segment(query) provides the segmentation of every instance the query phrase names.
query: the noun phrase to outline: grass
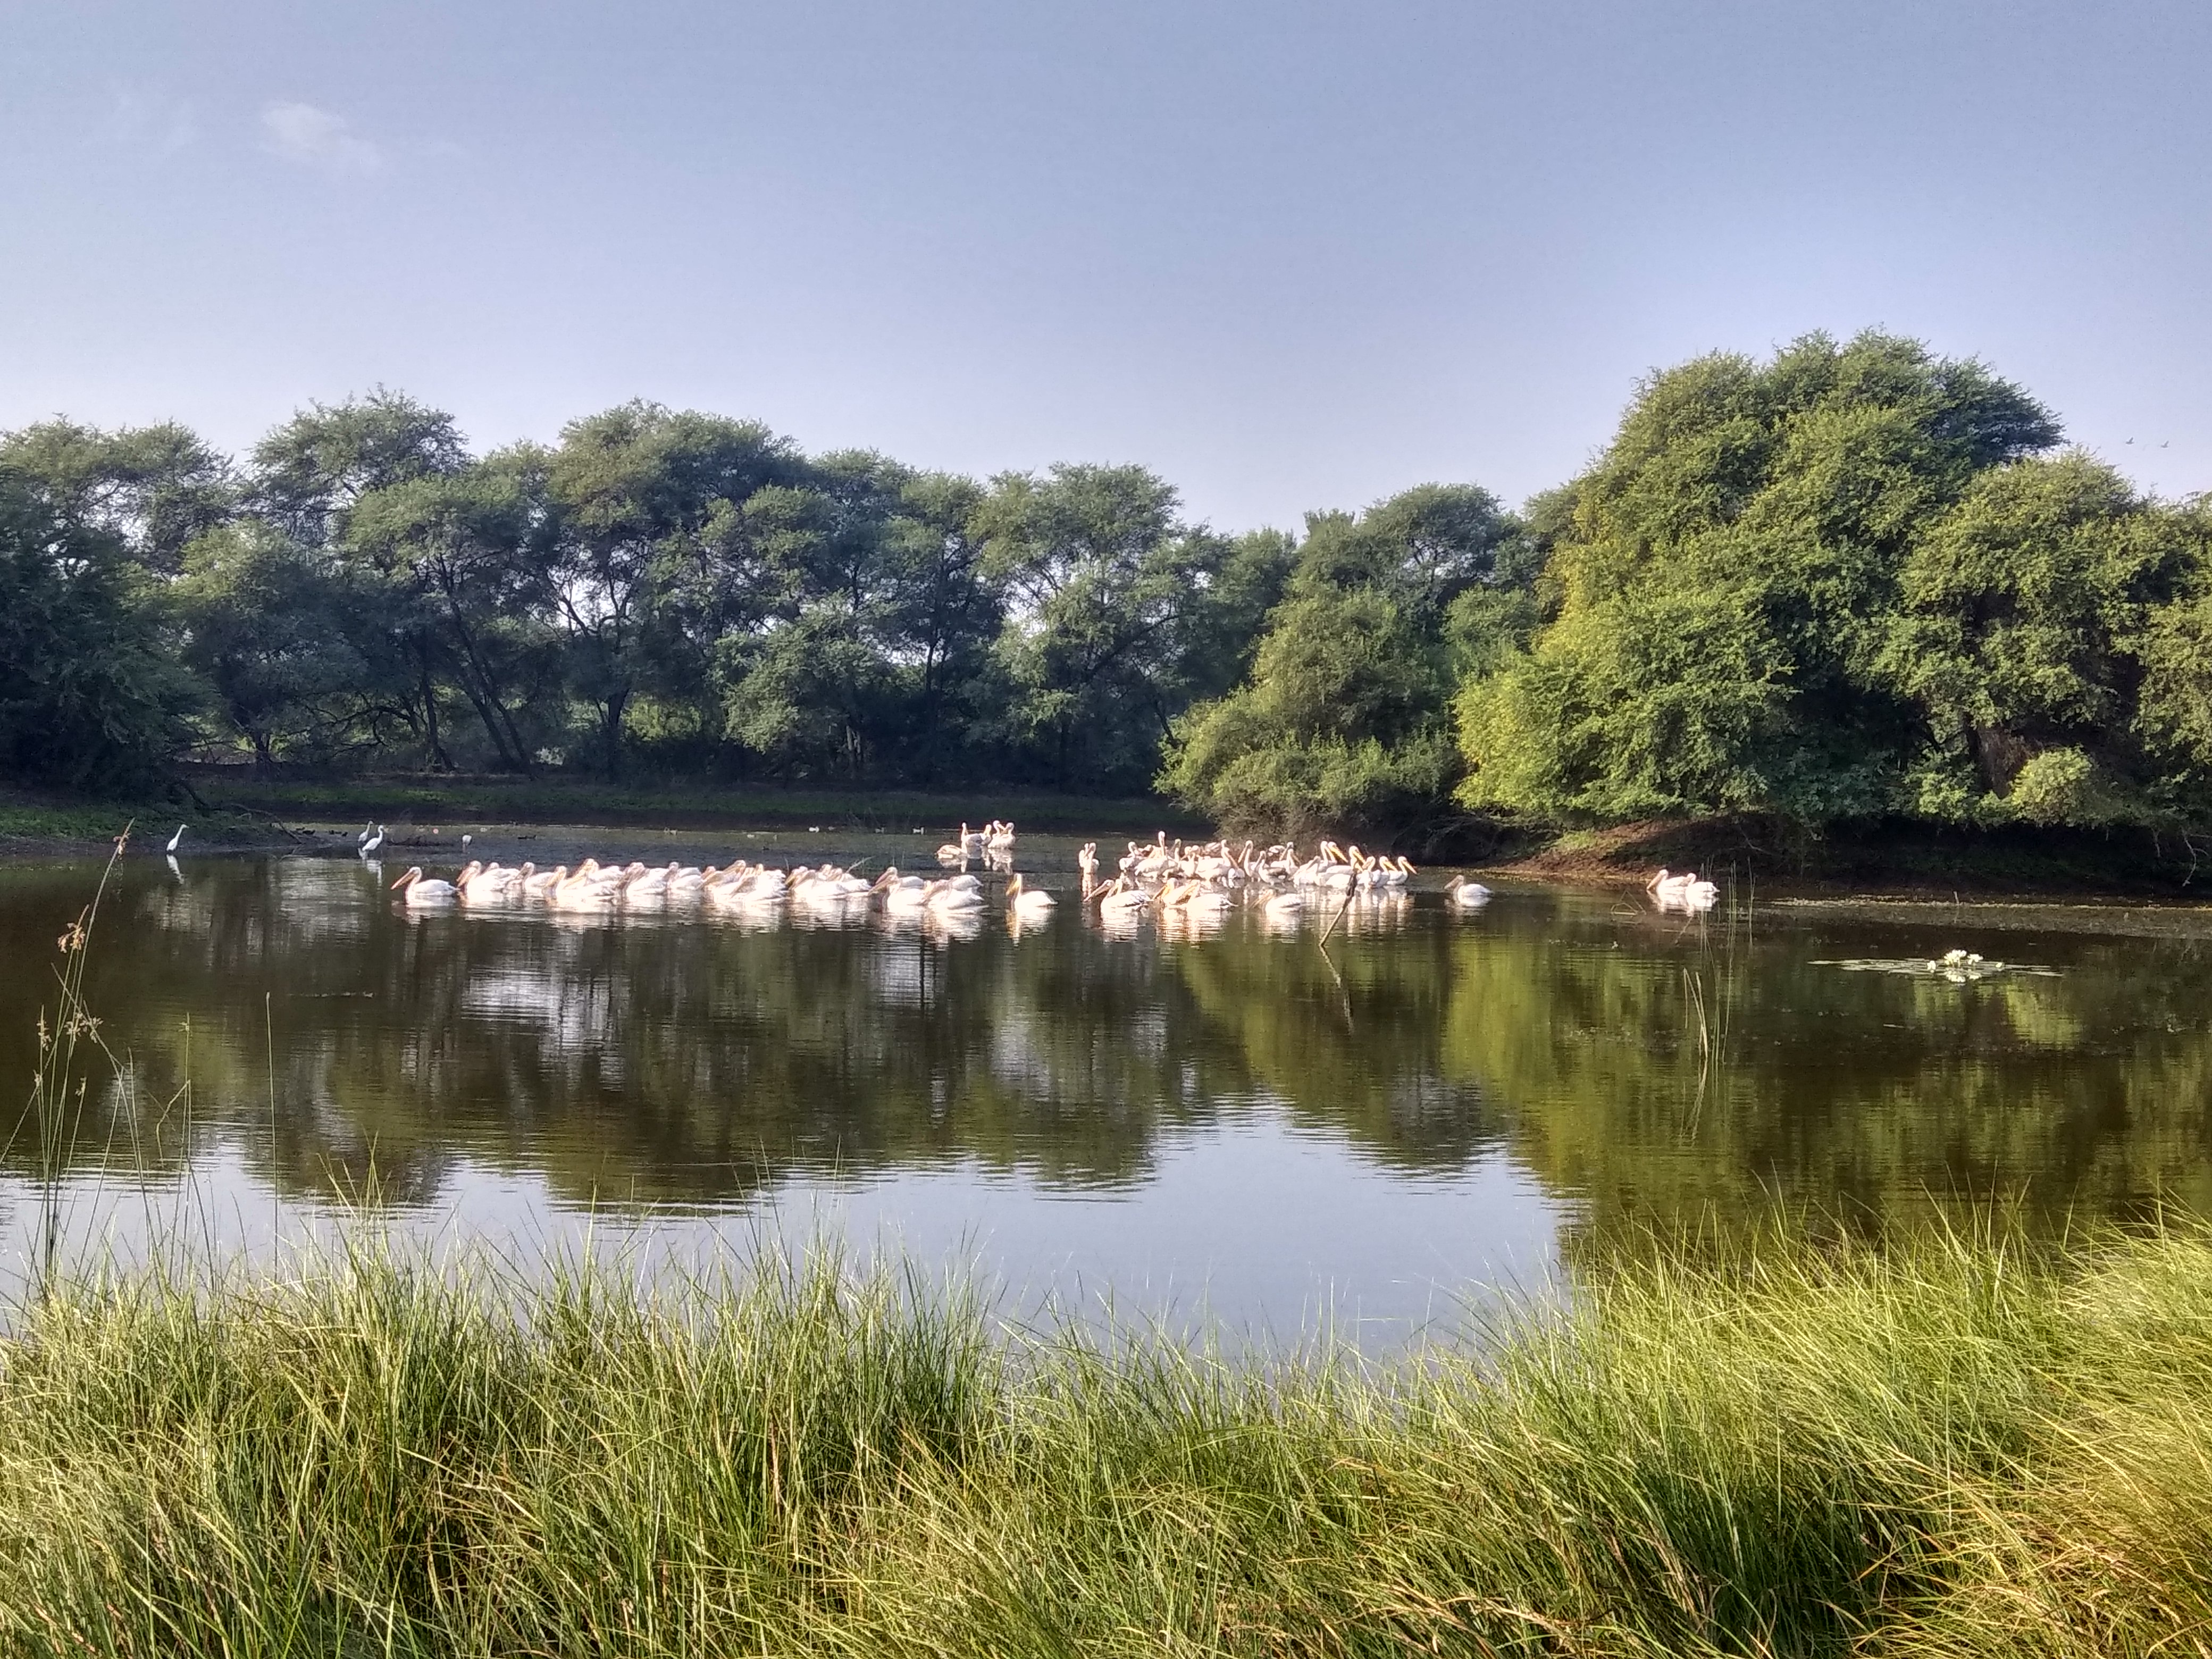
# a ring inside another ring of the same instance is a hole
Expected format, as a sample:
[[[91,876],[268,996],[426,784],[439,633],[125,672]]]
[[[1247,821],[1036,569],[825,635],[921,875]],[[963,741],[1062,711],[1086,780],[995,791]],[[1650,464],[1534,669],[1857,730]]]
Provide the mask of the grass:
[[[231,779],[204,770],[194,775],[194,785],[211,804],[248,808],[287,818],[349,823],[369,818],[447,823],[582,823],[702,829],[815,825],[869,830],[945,829],[964,820],[979,826],[989,817],[1010,818],[1025,829],[1120,830],[1148,836],[1158,827],[1195,829],[1198,823],[1169,803],[1152,798],[1096,798],[992,788],[937,793],[761,786],[721,788],[702,785],[607,784],[572,778],[433,777],[416,775],[324,780],[258,780],[246,774]]]
[[[210,845],[249,847],[285,844],[289,839],[267,817],[244,807],[218,805],[212,813],[177,801],[116,801],[0,785],[0,851],[63,849],[99,851],[135,823],[139,842],[153,842],[157,851],[179,822],[191,824],[189,845],[203,852]]]
[[[21,1307],[0,1352],[0,1646],[10,1652],[685,1654],[2197,1654],[2212,1627],[2212,1235],[2187,1228],[2027,1261],[1983,1239],[1834,1257],[1784,1244],[1692,1267],[1660,1256],[1595,1284],[1568,1316],[1528,1316],[1482,1352],[1435,1352],[1380,1370],[1337,1355],[1257,1370],[1142,1338],[1112,1344],[998,1330],[973,1298],[919,1289],[909,1277],[770,1255],[741,1273],[645,1293],[603,1268],[526,1281],[485,1258],[439,1264],[371,1247],[274,1271],[65,1278]]]

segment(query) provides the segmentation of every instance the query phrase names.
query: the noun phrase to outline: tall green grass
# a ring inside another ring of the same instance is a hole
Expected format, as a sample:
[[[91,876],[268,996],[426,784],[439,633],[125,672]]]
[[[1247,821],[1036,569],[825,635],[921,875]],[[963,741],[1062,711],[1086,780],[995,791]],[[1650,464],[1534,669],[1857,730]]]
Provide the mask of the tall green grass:
[[[1341,1354],[1258,1367],[1164,1343],[1001,1329],[975,1299],[901,1275],[770,1254],[727,1279],[641,1288],[602,1267],[527,1279],[486,1257],[446,1263],[371,1245],[288,1267],[66,1276],[16,1309],[0,1348],[0,1647],[12,1653],[322,1654],[2202,1654],[2212,1633],[2212,1235],[2188,1228],[2027,1259],[1981,1238],[1828,1256],[1781,1244],[1690,1267],[1662,1257],[1605,1275],[1567,1310],[1532,1311],[1480,1346],[1376,1367]]]

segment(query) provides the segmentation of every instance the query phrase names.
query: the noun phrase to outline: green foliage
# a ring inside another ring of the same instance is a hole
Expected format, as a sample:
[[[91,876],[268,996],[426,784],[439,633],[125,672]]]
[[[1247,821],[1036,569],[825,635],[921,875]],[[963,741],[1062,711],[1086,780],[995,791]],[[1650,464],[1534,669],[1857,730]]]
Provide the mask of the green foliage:
[[[166,762],[184,740],[192,690],[163,651],[118,536],[59,513],[6,465],[0,463],[0,775],[101,793],[142,790],[157,780]]]
[[[986,571],[1006,585],[1007,616],[996,652],[1008,690],[1003,730],[1013,744],[1029,749],[1062,787],[1086,775],[1140,788],[1177,708],[1182,640],[1207,610],[1208,587],[1227,550],[1218,538],[1178,523],[1175,489],[1143,468],[1059,465],[1044,476],[1002,474],[978,510],[975,526],[985,543]]]
[[[452,416],[389,389],[301,410],[234,465],[174,424],[104,433],[58,419],[0,436],[0,464],[50,551],[17,563],[23,605],[15,702],[74,712],[24,719],[16,767],[54,777],[148,777],[180,744],[273,765],[350,759],[529,775],[547,766],[715,781],[1170,793],[1188,809],[1244,829],[1335,828],[1380,839],[1449,830],[1466,808],[1571,824],[1740,811],[1815,825],[1850,818],[2196,830],[2212,814],[2212,520],[2204,507],[2139,499],[2110,468],[2069,453],[2042,406],[1984,367],[1875,332],[1844,343],[1809,335],[1764,362],[1715,354],[1643,381],[1609,447],[1583,474],[1510,515],[1479,487],[1425,484],[1353,514],[1309,514],[1303,532],[1225,536],[1184,520],[1176,489],[1141,466],[1065,465],[977,483],[855,451],[809,455],[763,424],[634,401],[570,423],[556,443],[473,456]]]
[[[0,468],[9,471],[57,517],[115,538],[135,562],[166,575],[177,572],[191,540],[228,520],[236,507],[237,485],[230,464],[186,428],[172,423],[106,434],[62,419],[0,435]]]
[[[2170,528],[2186,550],[2173,598],[2150,609],[2135,650],[2142,675],[2137,692],[2136,734],[2159,775],[2153,787],[2167,807],[2190,823],[2212,822],[2212,503],[2202,498],[2168,514]]]
[[[351,638],[369,598],[352,591],[325,562],[270,524],[248,520],[226,526],[195,540],[185,556],[182,574],[167,595],[170,607],[184,634],[183,659],[210,688],[224,718],[248,743],[263,769],[282,757],[325,758],[338,748],[357,689],[370,679],[370,667]]]
[[[1894,809],[1904,770],[1924,745],[1925,714],[1890,665],[1906,565],[1929,527],[1965,498],[1978,477],[2053,445],[2057,430],[2040,406],[1977,364],[1939,360],[1911,341],[1869,333],[1842,345],[1818,334],[1797,342],[1765,366],[1727,355],[1701,359],[1645,381],[1609,450],[1549,508],[1547,586],[1554,610],[1528,645],[1465,686],[1458,705],[1469,804],[1583,821],[1744,808],[1781,812],[1810,822]]]
[[[1226,823],[1297,833],[1316,824],[1386,831],[1418,820],[1447,797],[1459,767],[1443,721],[1455,662],[1491,651],[1517,626],[1531,562],[1516,526],[1482,489],[1428,485],[1382,502],[1358,519],[1340,514],[1311,515],[1285,599],[1267,616],[1246,684],[1193,709],[1176,724],[1158,782],[1182,801]]]

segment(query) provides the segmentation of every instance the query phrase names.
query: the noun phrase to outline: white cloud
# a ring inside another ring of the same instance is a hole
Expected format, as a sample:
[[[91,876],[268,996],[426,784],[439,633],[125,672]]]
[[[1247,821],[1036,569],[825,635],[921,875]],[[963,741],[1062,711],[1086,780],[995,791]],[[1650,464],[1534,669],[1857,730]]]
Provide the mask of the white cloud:
[[[380,172],[385,165],[385,155],[376,144],[353,133],[346,118],[301,101],[270,103],[262,112],[263,147],[267,152],[283,160],[336,173],[366,175]]]

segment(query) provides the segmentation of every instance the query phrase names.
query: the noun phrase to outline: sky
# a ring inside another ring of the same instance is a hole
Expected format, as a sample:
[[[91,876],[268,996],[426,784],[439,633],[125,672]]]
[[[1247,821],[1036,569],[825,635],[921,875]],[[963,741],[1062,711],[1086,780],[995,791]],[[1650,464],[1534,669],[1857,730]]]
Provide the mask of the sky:
[[[1475,482],[1513,503],[1572,476],[1607,440],[1640,375],[1712,349],[1763,354],[1806,331],[1885,327],[1986,362],[2050,404],[2073,439],[2168,496],[2212,488],[2212,6],[2197,0],[1431,3],[834,0],[768,7],[743,0],[323,0],[0,2],[0,429],[61,414],[105,427],[177,419],[238,450],[299,407],[384,384],[452,411],[477,447],[556,436],[564,422],[632,398],[761,419],[812,450],[859,447],[977,477],[1066,461],[1142,462],[1179,486],[1190,516],[1232,531],[1368,503],[1421,482]]]

